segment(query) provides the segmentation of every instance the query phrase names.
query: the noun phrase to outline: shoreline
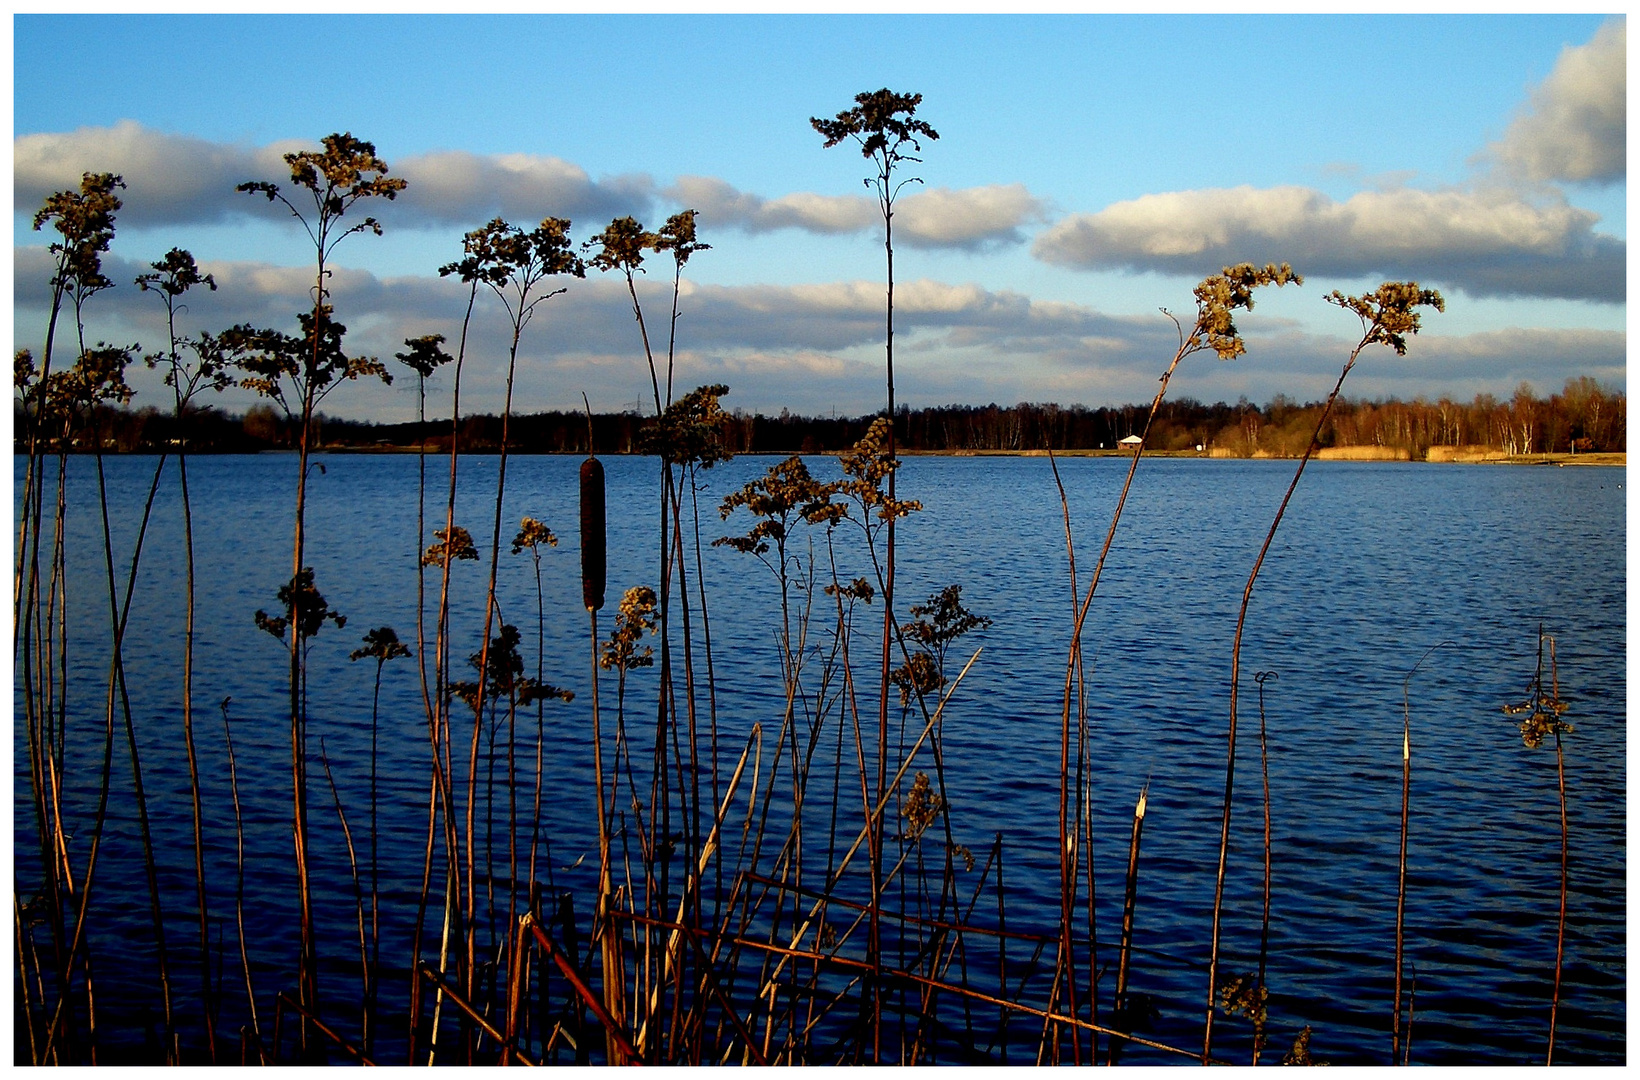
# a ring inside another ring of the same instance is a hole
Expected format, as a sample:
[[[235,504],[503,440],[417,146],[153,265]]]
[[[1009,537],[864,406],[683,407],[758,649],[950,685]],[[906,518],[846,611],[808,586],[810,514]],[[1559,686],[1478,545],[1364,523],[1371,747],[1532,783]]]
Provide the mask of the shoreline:
[[[1326,448],[1311,460],[1382,464],[1550,466],[1594,466],[1626,468],[1626,452],[1553,453],[1520,455],[1491,452],[1442,457],[1435,459],[1412,459],[1384,453],[1353,454],[1349,451],[1378,448]],[[1247,456],[1189,450],[1177,451],[1147,450],[1145,458],[1188,459],[1208,461],[1298,461],[1299,457],[1263,453]],[[1049,457],[1047,450],[897,450],[899,458],[938,457],[968,458],[979,457]],[[378,445],[371,446],[341,445],[315,447],[312,454],[364,455],[417,454],[418,446]],[[1102,457],[1127,459],[1132,453],[1123,450],[1072,449],[1053,451],[1054,458]],[[804,457],[838,457],[839,451],[745,451],[735,457],[786,457],[795,452]],[[219,456],[235,454],[295,454],[293,449],[271,448],[257,450],[211,451],[190,450],[190,456]],[[525,450],[516,447],[509,449],[509,456],[584,456],[584,451]],[[124,453],[105,448],[106,456],[155,456],[156,451]],[[462,456],[496,455],[496,448],[462,450]],[[606,450],[597,452],[607,457],[639,457],[651,455]],[[447,457],[449,449],[429,447],[425,452],[430,457]],[[90,450],[74,450],[69,456],[90,455]],[[1325,452],[1331,449],[1343,451],[1334,455]],[[25,456],[25,452],[14,450],[14,456]]]

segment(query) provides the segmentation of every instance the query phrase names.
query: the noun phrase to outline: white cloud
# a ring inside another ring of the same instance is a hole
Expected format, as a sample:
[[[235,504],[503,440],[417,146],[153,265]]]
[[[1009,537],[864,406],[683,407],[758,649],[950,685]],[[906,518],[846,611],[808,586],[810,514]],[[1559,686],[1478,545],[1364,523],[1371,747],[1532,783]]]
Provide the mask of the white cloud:
[[[1599,216],[1555,198],[1532,202],[1501,188],[1431,191],[1408,188],[1361,192],[1340,203],[1313,189],[1293,186],[1260,189],[1246,186],[1148,195],[1061,220],[1037,238],[1033,252],[1047,262],[1087,269],[1116,269],[1203,275],[1229,263],[1286,261],[1304,274],[1350,278],[1383,275],[1414,279],[1428,285],[1458,287],[1475,295],[1536,296],[1622,302],[1626,294],[1624,242],[1592,231]]]
[[[1626,20],[1618,19],[1603,25],[1586,45],[1565,47],[1548,77],[1532,91],[1529,103],[1518,113],[1501,139],[1488,149],[1513,174],[1534,182],[1611,183],[1626,179]]]
[[[847,233],[869,228],[878,219],[875,203],[862,197],[825,196],[809,193],[797,193],[770,200],[741,190],[720,179],[698,176],[681,176],[665,194],[670,198],[699,212],[704,220],[757,233],[793,228],[820,233]]]
[[[1043,219],[1043,205],[1021,183],[955,190],[938,188],[910,193],[896,203],[896,236],[909,246],[970,248],[1022,241],[1021,226]],[[799,192],[771,199],[740,191],[721,179],[684,175],[665,193],[668,197],[700,211],[704,220],[757,233],[793,228],[825,235],[881,229],[881,216],[875,199],[867,196],[832,196]]]
[[[520,222],[535,222],[547,216],[600,218],[623,214],[644,214],[651,202],[652,182],[645,176],[625,176],[595,182],[581,167],[555,157],[521,154],[482,156],[457,150],[407,157],[394,170],[410,184],[396,202],[404,211],[430,222],[473,225],[497,215]]]
[[[156,131],[126,119],[110,127],[84,127],[71,132],[21,135],[14,139],[14,211],[32,214],[52,192],[76,188],[84,172],[113,172],[125,180],[119,223],[131,227],[220,221],[235,215],[272,214],[265,199],[236,192],[235,186],[248,180],[268,180],[288,187],[290,173],[282,158],[286,152],[318,148],[316,144],[290,139],[262,147],[215,143],[199,138]],[[369,210],[381,219],[405,226],[457,224],[471,228],[498,214],[520,222],[534,222],[545,216],[600,217],[649,211],[653,201],[653,182],[645,176],[623,176],[594,181],[581,167],[554,157],[520,154],[484,156],[449,150],[388,161],[391,175],[410,181],[402,196]]]
[[[934,188],[908,195],[899,204],[896,213],[901,235],[909,245],[922,247],[973,247],[996,243],[1016,243],[1024,240],[1020,227],[1044,220],[1046,210],[1042,201],[1031,195],[1024,185],[993,185],[957,190]]]

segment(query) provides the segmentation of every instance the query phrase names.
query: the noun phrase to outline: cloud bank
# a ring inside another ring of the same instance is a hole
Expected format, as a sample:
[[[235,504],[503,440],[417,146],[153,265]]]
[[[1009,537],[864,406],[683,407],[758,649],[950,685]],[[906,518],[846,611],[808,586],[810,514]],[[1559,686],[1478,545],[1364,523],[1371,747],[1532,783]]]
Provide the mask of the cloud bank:
[[[599,219],[623,215],[652,216],[661,198],[699,210],[705,222],[758,233],[791,228],[821,235],[866,232],[881,227],[874,199],[800,192],[771,199],[741,191],[717,177],[683,176],[662,193],[650,176],[635,174],[594,179],[580,166],[556,157],[525,154],[480,155],[462,151],[439,151],[389,161],[391,175],[408,180],[408,187],[393,202],[372,205],[370,213],[401,227],[473,227],[497,215],[522,224],[547,215]],[[216,143],[196,137],[159,132],[127,119],[108,127],[84,127],[71,132],[27,134],[14,138],[14,211],[31,215],[52,192],[76,187],[84,172],[114,172],[126,181],[120,223],[135,227],[220,222],[239,216],[283,216],[283,210],[235,191],[236,184],[255,179],[289,184],[283,153],[317,147],[307,142],[287,141],[260,147]],[[1023,227],[1043,219],[1043,204],[1018,183],[957,190],[938,188],[908,194],[897,206],[897,237],[912,247],[973,249],[1024,241]]]
[[[287,187],[290,174],[282,156],[289,151],[318,148],[314,143],[292,140],[256,147],[216,143],[199,138],[155,131],[128,119],[109,127],[24,135],[14,138],[14,210],[31,214],[51,192],[76,187],[83,172],[114,172],[126,181],[120,223],[141,226],[220,222],[237,216],[281,214],[265,201],[236,192],[236,185],[248,180],[271,180]],[[390,174],[407,180],[410,186],[392,203],[371,207],[375,215],[405,226],[474,226],[497,214],[524,222],[550,213],[563,216],[598,216],[647,212],[653,204],[653,183],[645,176],[622,176],[594,181],[581,167],[554,157],[520,154],[485,156],[450,150],[389,161]]]
[[[1313,189],[1293,185],[1261,189],[1244,186],[1147,195],[1061,220],[1036,238],[1034,254],[1048,263],[1078,268],[1165,272],[1197,277],[1232,262],[1288,261],[1303,274],[1347,278],[1386,275],[1459,288],[1478,296],[1534,296],[1622,303],[1626,297],[1625,242],[1593,231],[1599,216],[1556,198],[1533,202],[1507,189],[1429,191],[1406,188],[1361,192],[1340,203]]]
[[[1034,300],[1016,292],[918,278],[901,284],[896,292],[896,367],[900,396],[911,404],[1035,400],[1096,404],[1150,400],[1160,370],[1177,345],[1172,324],[1158,315],[1118,316],[1078,304]],[[684,284],[677,386],[723,381],[735,391],[730,403],[748,409],[862,413],[881,406],[882,285],[876,282],[850,281],[820,284],[728,286]],[[1509,393],[1523,379],[1550,393],[1575,374],[1622,382],[1625,362],[1625,336],[1617,331],[1515,329],[1445,338],[1434,319],[1404,359],[1379,349],[1364,357],[1350,383],[1356,396]],[[575,282],[541,309],[525,335],[515,396],[519,411],[578,407],[580,391],[587,391],[597,409],[652,408],[648,374],[622,282],[598,278]],[[1279,392],[1301,398],[1322,396],[1330,388],[1349,343],[1338,337],[1303,332],[1284,321],[1253,312],[1240,320],[1250,351],[1233,363],[1196,360],[1180,371],[1174,392],[1206,400],[1267,399]],[[435,332],[457,341],[467,294],[458,281],[422,276],[386,277],[340,268],[332,282],[338,316],[349,328],[348,350],[389,359],[408,338]],[[221,288],[189,297],[184,333],[248,322],[292,330],[310,282],[307,269],[238,262],[205,262]],[[120,286],[96,297],[87,311],[89,337],[155,346],[163,340],[162,306],[128,284],[145,266],[110,255],[104,268]],[[500,409],[508,334],[497,306],[482,299],[476,309],[462,385],[464,412]],[[15,346],[38,350],[48,301],[49,256],[39,247],[14,248]],[[400,376],[390,390],[371,383],[342,387],[326,406],[340,415],[403,421],[415,414],[414,379],[390,360]],[[133,373],[142,404],[163,405],[168,393],[146,371]],[[646,311],[668,308],[671,290],[658,281],[639,284]],[[448,390],[448,371],[437,378],[429,406],[436,411]],[[254,400],[240,390],[221,403],[241,410]]]

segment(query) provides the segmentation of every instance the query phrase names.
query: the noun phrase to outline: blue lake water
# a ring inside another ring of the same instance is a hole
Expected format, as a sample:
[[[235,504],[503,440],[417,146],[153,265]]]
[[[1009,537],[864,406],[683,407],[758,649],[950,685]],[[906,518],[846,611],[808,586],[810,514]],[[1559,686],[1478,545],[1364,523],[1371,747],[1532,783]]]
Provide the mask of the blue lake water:
[[[1278,673],[1265,687],[1274,860],[1268,1008],[1275,1060],[1307,1024],[1315,1057],[1340,1064],[1384,1064],[1390,1052],[1404,679],[1434,645],[1409,682],[1413,759],[1406,940],[1417,980],[1412,1061],[1427,1064],[1540,1063],[1547,1037],[1558,903],[1560,832],[1553,747],[1527,750],[1502,706],[1526,697],[1541,625],[1558,639],[1559,683],[1575,732],[1566,738],[1572,875],[1556,1062],[1625,1062],[1625,470],[1321,462],[1310,465],[1260,575],[1243,640],[1241,718],[1221,972],[1251,971],[1257,963],[1263,868],[1255,671]],[[1149,782],[1131,984],[1158,1001],[1154,1039],[1199,1048],[1225,759],[1230,649],[1242,587],[1294,463],[1155,459],[1142,463],[1084,632],[1092,755],[1093,853],[1101,949],[1117,939],[1132,803]],[[899,490],[925,507],[900,527],[897,612],[954,582],[968,608],[994,621],[953,651],[984,650],[948,707],[944,753],[954,839],[981,858],[1003,834],[1011,928],[1056,934],[1059,720],[1071,601],[1060,500],[1046,458],[909,458]],[[275,992],[292,984],[296,954],[285,649],[251,622],[289,575],[295,457],[271,455],[190,459],[199,580],[195,696],[213,917],[223,937],[224,1030],[245,1022],[233,922],[234,832],[220,701],[228,697],[247,837],[246,924],[264,1024]],[[364,836],[374,663],[347,660],[366,629],[386,624],[414,643],[417,459],[413,455],[327,455],[310,479],[308,557],[325,598],[350,621],[315,638],[310,656],[311,753],[323,742],[357,843]],[[557,887],[589,897],[593,868],[587,620],[580,601],[576,457],[510,459],[499,570],[502,617],[524,630],[526,664],[533,669],[537,590],[532,561],[506,549],[524,514],[545,521],[561,539],[543,558],[546,679],[578,695],[547,707],[547,792],[542,822]],[[199,979],[187,775],[181,742],[182,529],[173,465],[166,465],[124,650],[156,839],[180,1008],[191,1008]],[[68,817],[89,834],[102,750],[109,610],[92,460],[70,460]],[[122,734],[91,933],[106,1040],[140,1042],[156,1018],[150,921]],[[776,578],[749,556],[707,546],[704,555],[726,768],[754,722],[776,731],[784,707],[775,641],[780,609]],[[383,963],[406,961],[425,844],[428,744],[414,662],[398,661],[385,671],[380,709]],[[310,767],[315,879],[330,1001],[346,1001],[358,984],[352,882],[328,784],[316,762]],[[609,480],[609,619],[624,587],[656,583],[654,459],[604,458]],[[1124,459],[1061,459],[1084,586],[1127,467]],[[118,566],[126,564],[155,459],[131,456],[106,461]],[[744,456],[700,476],[704,539],[749,527],[743,516],[721,524],[718,501],[779,459]],[[457,516],[488,556],[496,459],[463,458]],[[38,879],[21,719],[14,723],[14,859],[24,898]],[[478,651],[487,561],[453,570],[454,657]],[[843,578],[869,573],[857,528],[845,524],[830,545]],[[1243,1061],[1252,1035],[1245,1020],[1219,1019],[1215,1053]],[[826,535],[799,531],[793,550],[829,581]],[[633,673],[627,699],[654,716],[655,670]],[[872,630],[855,660],[862,695],[875,699]],[[448,459],[428,458],[429,493],[440,525]],[[404,979],[384,978],[384,1006],[403,1012]],[[520,725],[519,753],[533,771],[534,715]],[[816,476],[833,478],[835,462],[814,458]]]

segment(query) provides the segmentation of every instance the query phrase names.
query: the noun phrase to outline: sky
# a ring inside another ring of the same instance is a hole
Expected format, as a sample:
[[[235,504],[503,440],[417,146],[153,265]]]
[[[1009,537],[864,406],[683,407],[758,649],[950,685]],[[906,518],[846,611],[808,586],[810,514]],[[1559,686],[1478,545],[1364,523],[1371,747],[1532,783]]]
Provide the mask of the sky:
[[[1171,393],[1204,401],[1323,397],[1361,329],[1324,297],[1411,279],[1446,296],[1403,358],[1381,347],[1363,357],[1345,388],[1355,398],[1511,396],[1523,381],[1545,396],[1576,375],[1626,383],[1626,29],[1622,17],[1584,16],[443,16],[14,16],[14,347],[41,350],[49,295],[51,233],[30,227],[44,199],[90,171],[119,173],[127,186],[105,272],[118,284],[86,304],[86,340],[163,346],[162,305],[130,283],[173,246],[189,249],[219,287],[190,295],[178,329],[189,334],[247,322],[293,332],[312,283],[313,247],[281,205],[233,191],[244,180],[291,184],[282,156],[340,131],[371,141],[406,191],[351,212],[379,218],[384,234],[348,236],[334,251],[333,301],[350,352],[389,360],[395,384],[345,384],[324,403],[326,413],[388,422],[415,417],[415,378],[388,359],[412,336],[460,337],[468,290],[437,270],[461,257],[463,235],[497,216],[529,229],[546,216],[570,219],[578,243],[628,214],[654,229],[682,209],[696,209],[703,250],[688,261],[678,308],[675,385],[729,384],[726,408],[859,415],[883,404],[883,223],[863,182],[871,167],[851,144],[825,149],[809,118],[833,116],[870,89],[922,94],[915,116],[938,131],[909,165],[895,218],[896,398],[910,405],[1052,402],[1096,406],[1149,400],[1178,343],[1164,309],[1189,320],[1194,283],[1232,262],[1290,262],[1305,284],[1264,292],[1238,321],[1249,351],[1231,362],[1196,355],[1180,369]],[[654,409],[641,338],[623,279],[591,270],[539,307],[520,344],[513,408]],[[473,313],[462,383],[463,412],[501,408],[509,327],[499,303],[481,299]],[[672,290],[671,259],[651,257],[638,292],[662,365]],[[169,406],[170,392],[146,369],[131,374],[139,405]],[[449,369],[429,381],[428,413],[448,416]],[[238,412],[256,399],[232,389],[219,404]]]

